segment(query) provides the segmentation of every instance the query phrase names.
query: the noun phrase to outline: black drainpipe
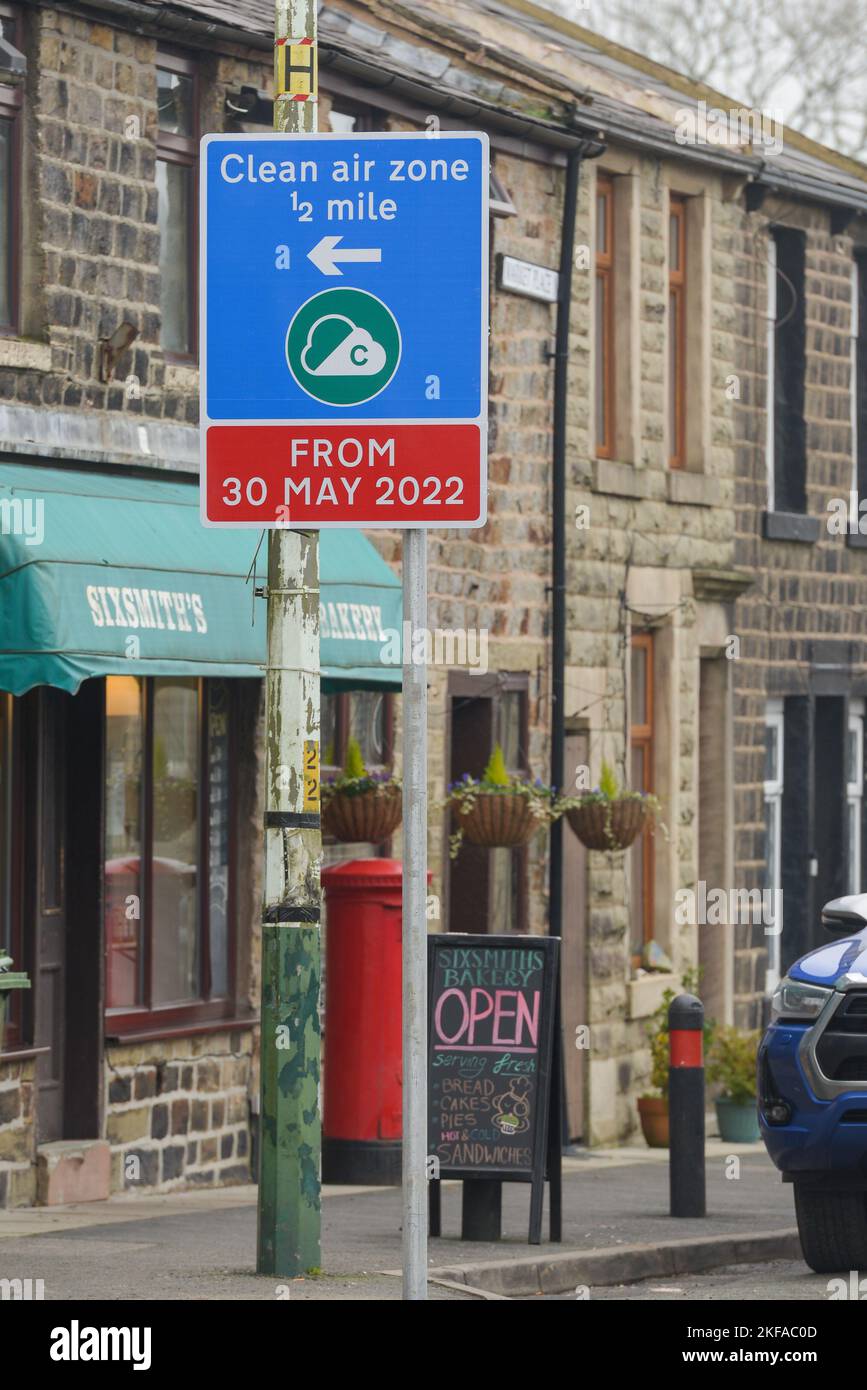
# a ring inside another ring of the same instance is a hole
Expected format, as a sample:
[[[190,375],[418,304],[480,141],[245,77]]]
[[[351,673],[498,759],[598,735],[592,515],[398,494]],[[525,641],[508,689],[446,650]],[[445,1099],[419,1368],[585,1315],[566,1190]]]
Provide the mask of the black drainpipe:
[[[570,152],[567,163],[560,259],[554,371],[552,484],[552,664],[551,687],[551,785],[562,789],[565,740],[564,718],[566,639],[566,452],[570,319],[575,241],[575,224],[581,164],[585,158],[596,158],[604,152],[605,145],[597,141],[586,141]],[[560,819],[551,826],[549,870],[549,934],[560,937],[562,923],[563,823]]]

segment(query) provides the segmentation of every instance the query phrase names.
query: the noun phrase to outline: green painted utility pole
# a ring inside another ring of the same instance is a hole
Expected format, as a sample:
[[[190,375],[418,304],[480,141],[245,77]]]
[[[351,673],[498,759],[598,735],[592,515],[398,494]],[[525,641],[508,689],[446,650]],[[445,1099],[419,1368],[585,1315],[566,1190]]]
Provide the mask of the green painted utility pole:
[[[320,1266],[320,1176],[321,1158],[319,997],[321,968],[320,923],[320,877],[321,843],[319,783],[320,695],[318,533],[275,529],[269,532],[267,602],[265,883],[262,934],[261,1072],[260,1145],[257,1272],[291,1277]],[[315,0],[276,0],[274,129],[279,132],[314,132],[317,128],[317,8]]]

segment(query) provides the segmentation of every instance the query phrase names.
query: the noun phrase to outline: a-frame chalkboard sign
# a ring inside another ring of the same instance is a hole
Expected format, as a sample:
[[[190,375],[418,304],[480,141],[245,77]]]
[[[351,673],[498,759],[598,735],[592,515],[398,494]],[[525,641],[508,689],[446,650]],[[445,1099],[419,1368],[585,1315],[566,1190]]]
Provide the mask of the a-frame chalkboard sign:
[[[551,1187],[551,1240],[560,1240],[561,1170],[559,1067],[554,1066],[554,1047],[560,1047],[558,993],[559,938],[524,935],[476,935],[448,933],[428,937],[429,1022],[428,1027],[428,1154],[438,1162],[438,1178],[458,1178],[469,1184],[485,1182],[497,1205],[493,1221],[498,1233],[500,1182],[531,1183],[529,1243],[540,1244],[545,1176]],[[439,1180],[431,1181],[431,1235],[441,1234]],[[469,1193],[464,1188],[465,1227]]]

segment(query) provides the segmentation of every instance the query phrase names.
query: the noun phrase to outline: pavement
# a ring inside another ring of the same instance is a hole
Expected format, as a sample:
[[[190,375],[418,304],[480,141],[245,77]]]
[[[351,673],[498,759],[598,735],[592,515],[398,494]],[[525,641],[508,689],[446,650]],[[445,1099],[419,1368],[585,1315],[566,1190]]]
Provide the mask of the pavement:
[[[627,1284],[590,1287],[585,1296],[593,1301],[681,1302],[685,1300],[715,1302],[766,1302],[770,1305],[790,1301],[829,1302],[852,1298],[851,1279],[843,1276],[844,1284],[840,1285],[840,1276],[816,1275],[801,1260],[777,1261],[730,1266],[676,1279],[653,1279]],[[573,1301],[577,1295],[573,1292],[549,1296],[551,1301]],[[772,1322],[789,1321],[776,1310]]]
[[[703,1219],[672,1219],[668,1214],[668,1152],[634,1148],[580,1151],[564,1160],[563,1244],[537,1246],[528,1246],[529,1185],[503,1185],[503,1237],[498,1243],[460,1241],[461,1183],[442,1183],[442,1237],[429,1241],[430,1298],[457,1301],[566,1295],[585,1288],[612,1290],[646,1278],[667,1282],[714,1268],[799,1259],[790,1187],[784,1186],[761,1145],[727,1145],[711,1140],[707,1147],[707,1216]],[[46,1300],[385,1300],[401,1298],[401,1198],[399,1188],[323,1188],[321,1269],[297,1280],[255,1275],[256,1229],[254,1186],[147,1196],[122,1194],[107,1202],[0,1212],[0,1278],[43,1279]]]

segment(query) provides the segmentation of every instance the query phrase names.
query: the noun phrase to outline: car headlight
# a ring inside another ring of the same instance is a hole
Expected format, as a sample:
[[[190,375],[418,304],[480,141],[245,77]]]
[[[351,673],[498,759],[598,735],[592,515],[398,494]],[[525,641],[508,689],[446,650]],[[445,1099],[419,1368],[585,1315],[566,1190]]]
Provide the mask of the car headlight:
[[[779,983],[772,997],[771,1004],[771,1014],[774,1019],[784,1018],[806,1020],[816,1019],[833,993],[832,989],[809,983],[798,981],[785,977]]]

